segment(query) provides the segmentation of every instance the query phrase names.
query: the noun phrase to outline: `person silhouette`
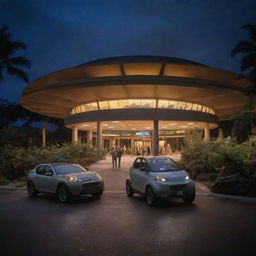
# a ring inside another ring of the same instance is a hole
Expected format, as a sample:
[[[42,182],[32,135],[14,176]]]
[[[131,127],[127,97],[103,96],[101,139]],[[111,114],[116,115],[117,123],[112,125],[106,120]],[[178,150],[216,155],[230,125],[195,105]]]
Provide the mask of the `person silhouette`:
[[[123,152],[121,148],[118,148],[117,151],[118,165],[119,169],[120,167],[121,159]]]
[[[117,159],[118,155],[115,145],[112,149],[111,153],[112,157],[112,166],[113,168],[117,168]]]

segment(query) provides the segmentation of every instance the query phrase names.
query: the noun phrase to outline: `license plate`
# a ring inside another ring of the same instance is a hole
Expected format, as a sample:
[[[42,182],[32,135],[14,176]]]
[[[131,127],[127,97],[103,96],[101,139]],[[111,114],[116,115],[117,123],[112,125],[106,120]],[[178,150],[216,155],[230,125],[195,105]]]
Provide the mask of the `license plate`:
[[[183,195],[183,191],[177,191],[177,195],[179,196]]]

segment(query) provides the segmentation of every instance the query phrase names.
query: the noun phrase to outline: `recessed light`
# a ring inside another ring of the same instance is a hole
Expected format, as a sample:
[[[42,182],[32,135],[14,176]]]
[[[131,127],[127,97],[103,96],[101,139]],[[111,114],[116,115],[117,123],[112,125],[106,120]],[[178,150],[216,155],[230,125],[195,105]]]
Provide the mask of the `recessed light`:
[[[91,125],[85,124],[81,126],[83,126],[84,127],[89,126]]]
[[[186,124],[193,125],[195,124],[192,122]]]
[[[112,121],[112,123],[119,123],[119,121]]]
[[[180,126],[180,128],[185,128],[189,126],[187,126]]]
[[[176,125],[178,123],[170,123],[172,124],[168,124],[171,125]]]

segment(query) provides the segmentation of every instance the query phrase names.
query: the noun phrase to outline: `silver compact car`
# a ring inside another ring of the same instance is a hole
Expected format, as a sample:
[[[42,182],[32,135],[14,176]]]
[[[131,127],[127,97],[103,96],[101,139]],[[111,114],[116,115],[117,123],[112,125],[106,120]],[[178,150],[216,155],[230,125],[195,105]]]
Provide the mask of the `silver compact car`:
[[[188,173],[184,170],[180,169],[175,161],[168,157],[137,157],[130,169],[130,176],[126,180],[126,189],[127,195],[131,197],[134,193],[138,193],[144,195],[146,201],[149,205],[153,205],[158,199],[163,198],[181,198],[186,203],[192,203],[195,198],[195,186],[194,182],[190,179]]]
[[[27,178],[27,189],[29,197],[35,197],[40,192],[52,193],[56,193],[60,202],[66,202],[73,196],[79,196],[83,194],[90,194],[96,197],[100,197],[102,195],[104,188],[104,183],[100,175],[93,171],[89,171],[88,169],[84,168],[78,164],[70,163],[47,163],[38,165],[33,169],[29,171]]]

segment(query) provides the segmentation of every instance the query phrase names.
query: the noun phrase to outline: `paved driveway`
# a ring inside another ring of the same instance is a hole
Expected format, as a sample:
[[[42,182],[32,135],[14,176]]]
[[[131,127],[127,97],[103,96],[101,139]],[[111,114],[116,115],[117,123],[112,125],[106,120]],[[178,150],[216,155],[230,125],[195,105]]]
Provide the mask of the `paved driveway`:
[[[108,159],[91,166],[91,169],[97,169],[105,179],[106,185],[106,192],[100,200],[93,200],[86,197],[67,204],[60,204],[53,196],[42,195],[34,199],[27,198],[26,191],[0,191],[0,243],[1,255],[80,255],[93,256],[104,255],[108,256],[129,255],[166,255],[170,256],[181,255],[255,255],[256,233],[256,205],[218,198],[205,196],[200,192],[192,206],[186,206],[180,201],[164,202],[153,208],[146,205],[142,197],[127,198],[124,192],[124,181],[132,158],[126,158],[123,163],[124,169],[112,169]]]

